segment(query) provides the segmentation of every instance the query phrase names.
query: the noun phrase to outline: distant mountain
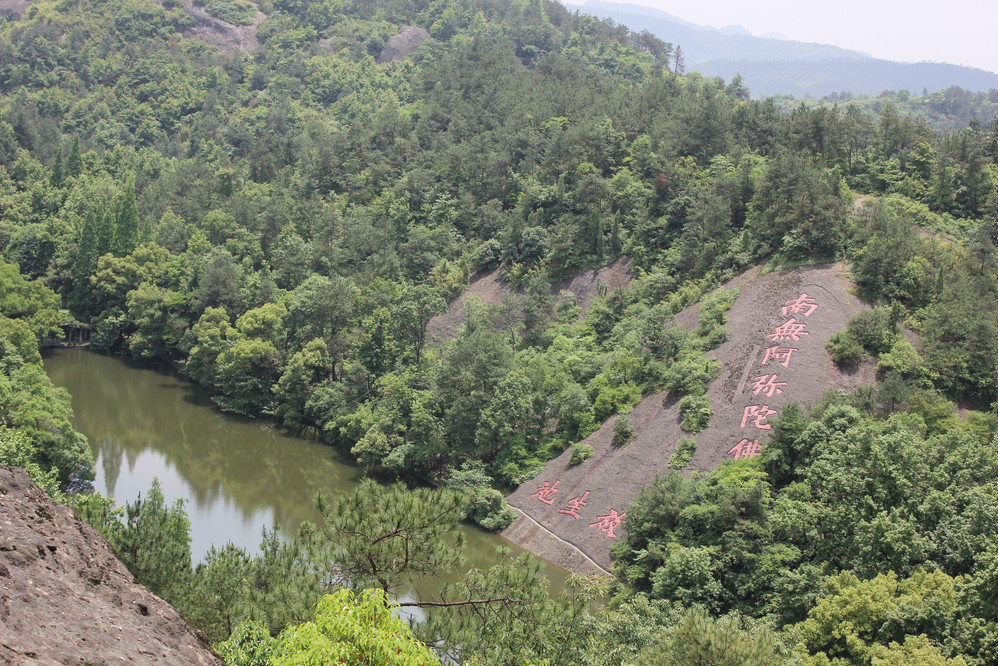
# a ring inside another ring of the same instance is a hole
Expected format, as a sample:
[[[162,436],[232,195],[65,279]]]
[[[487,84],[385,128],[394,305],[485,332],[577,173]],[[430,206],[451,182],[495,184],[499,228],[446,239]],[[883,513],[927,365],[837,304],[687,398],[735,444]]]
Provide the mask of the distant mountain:
[[[850,92],[856,95],[876,95],[886,90],[933,91],[955,86],[974,91],[998,90],[998,74],[979,69],[939,63],[901,63],[875,58],[866,54],[830,45],[792,41],[785,38],[756,37],[740,26],[730,26],[720,29],[692,24],[662,11],[638,5],[587,0],[579,9],[583,12],[610,19],[635,31],[647,30],[663,40],[682,47],[687,71],[697,71],[709,76],[719,76],[728,81],[739,72],[754,97],[788,94],[798,97],[821,97],[836,92]]]

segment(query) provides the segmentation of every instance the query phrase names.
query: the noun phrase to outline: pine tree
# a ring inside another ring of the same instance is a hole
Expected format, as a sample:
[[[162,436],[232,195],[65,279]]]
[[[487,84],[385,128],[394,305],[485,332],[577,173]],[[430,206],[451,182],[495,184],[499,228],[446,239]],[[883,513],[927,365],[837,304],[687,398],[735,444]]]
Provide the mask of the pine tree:
[[[98,255],[98,237],[99,227],[96,212],[90,211],[87,216],[80,235],[76,260],[74,264],[73,273],[74,284],[79,288],[84,280],[96,271]]]
[[[619,216],[615,213],[611,228],[610,245],[611,253],[615,258],[619,256],[622,250],[623,246],[620,234],[620,227]]]
[[[598,255],[602,254],[600,247],[601,243],[602,229],[602,222],[598,212],[591,212],[589,218],[588,225],[586,230],[587,244],[590,252]]]
[[[140,237],[139,224],[139,216],[135,196],[134,184],[129,182],[122,196],[120,207],[117,217],[112,248],[113,255],[121,257],[129,254],[138,246]]]
[[[78,136],[74,140],[70,153],[67,160],[66,169],[66,175],[73,177],[79,176],[83,170],[83,165]]]
[[[50,184],[56,187],[61,187],[64,179],[64,171],[62,151],[61,146],[57,151],[50,176]]]
[[[109,210],[105,210],[101,216],[97,227],[96,240],[95,244],[96,254],[98,258],[110,252],[115,234],[115,223],[114,214]]]
[[[676,45],[673,54],[673,58],[674,64],[673,71],[677,74],[681,75],[685,73],[685,59],[683,51],[679,45]]]

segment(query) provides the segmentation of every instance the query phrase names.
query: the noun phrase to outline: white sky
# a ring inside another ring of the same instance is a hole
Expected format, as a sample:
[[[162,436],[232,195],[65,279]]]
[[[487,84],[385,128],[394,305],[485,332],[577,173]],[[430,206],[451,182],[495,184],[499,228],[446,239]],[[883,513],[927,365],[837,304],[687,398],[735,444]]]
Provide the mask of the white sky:
[[[720,28],[730,25],[741,25],[757,37],[774,32],[796,41],[825,43],[864,52],[879,58],[908,62],[929,61],[971,66],[998,73],[998,1],[992,0],[721,0],[606,0],[654,7],[692,23]],[[583,4],[584,0],[562,0],[565,5]]]

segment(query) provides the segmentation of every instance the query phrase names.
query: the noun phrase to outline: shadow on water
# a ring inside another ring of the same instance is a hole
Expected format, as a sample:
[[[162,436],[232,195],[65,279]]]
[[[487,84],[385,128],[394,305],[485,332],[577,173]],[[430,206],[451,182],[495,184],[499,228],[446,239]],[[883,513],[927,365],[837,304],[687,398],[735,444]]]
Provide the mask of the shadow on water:
[[[295,530],[302,521],[320,518],[313,501],[318,492],[331,499],[358,486],[362,475],[359,468],[342,459],[336,450],[315,441],[288,436],[271,423],[225,414],[214,407],[209,395],[164,366],[150,368],[79,349],[51,349],[44,358],[45,368],[55,385],[68,389],[72,397],[75,427],[88,437],[98,468],[93,488],[124,503],[147,491],[155,478],[159,480],[167,500],[184,499],[191,524],[192,550],[195,560],[200,560],[212,545],[220,547],[230,542],[257,553],[263,529],[277,523],[285,534]],[[511,545],[500,537],[471,526],[464,527],[466,563],[462,569],[486,568],[498,561],[497,547]],[[416,585],[415,596],[429,596],[442,582],[459,580],[461,571]],[[567,572],[550,564],[545,569],[554,593],[564,590]]]

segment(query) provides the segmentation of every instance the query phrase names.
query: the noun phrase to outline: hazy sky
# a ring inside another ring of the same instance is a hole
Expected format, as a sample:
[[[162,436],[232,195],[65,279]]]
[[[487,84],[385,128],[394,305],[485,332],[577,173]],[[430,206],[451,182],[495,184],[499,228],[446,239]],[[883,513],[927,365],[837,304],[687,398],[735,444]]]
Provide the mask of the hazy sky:
[[[972,66],[998,73],[998,1],[992,0],[735,0],[605,0],[654,7],[692,23],[720,28],[730,25],[741,25],[757,36],[775,32],[797,41],[825,43],[864,52],[879,58],[909,62],[930,61]],[[566,5],[583,4],[585,0],[562,0]]]

